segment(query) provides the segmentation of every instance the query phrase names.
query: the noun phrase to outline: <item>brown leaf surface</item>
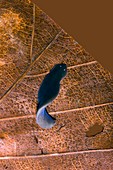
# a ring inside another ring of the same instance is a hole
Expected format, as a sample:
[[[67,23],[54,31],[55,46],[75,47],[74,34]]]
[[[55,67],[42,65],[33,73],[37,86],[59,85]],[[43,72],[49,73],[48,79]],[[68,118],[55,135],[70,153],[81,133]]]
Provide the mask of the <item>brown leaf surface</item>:
[[[6,170],[4,169],[15,170],[21,169],[24,170],[60,170],[98,170],[112,170],[113,164],[112,157],[113,159],[113,151],[110,150],[106,151],[101,150],[101,151],[84,152],[76,153],[70,153],[72,154],[67,153],[63,154],[57,154],[40,156],[22,157],[15,157],[17,158],[10,157],[10,159],[6,158],[7,159],[2,159],[0,163],[0,170]]]
[[[81,46],[42,11],[28,0],[23,1],[19,0],[1,0],[0,5],[0,85],[1,89],[0,94],[0,157],[1,170],[8,169],[48,169],[54,169],[55,166],[58,169],[92,169],[98,167],[98,169],[110,169],[112,165],[111,161],[113,154],[112,147],[113,149],[113,76],[107,71],[85,51],[85,49]],[[41,82],[46,74],[55,64],[61,62],[67,63],[68,69],[68,73],[65,79],[61,83],[61,88],[58,96],[48,108],[49,112],[57,118],[57,123],[51,130],[42,130],[36,123],[35,117],[37,100],[37,93]],[[102,130],[92,133],[94,135],[89,135],[91,128],[98,125],[104,128]],[[34,157],[31,155],[39,155],[42,154],[47,154],[47,156],[38,157]],[[65,153],[60,155],[53,155],[56,153]],[[8,156],[9,162],[6,157],[6,156]],[[50,166],[46,163],[49,162]]]

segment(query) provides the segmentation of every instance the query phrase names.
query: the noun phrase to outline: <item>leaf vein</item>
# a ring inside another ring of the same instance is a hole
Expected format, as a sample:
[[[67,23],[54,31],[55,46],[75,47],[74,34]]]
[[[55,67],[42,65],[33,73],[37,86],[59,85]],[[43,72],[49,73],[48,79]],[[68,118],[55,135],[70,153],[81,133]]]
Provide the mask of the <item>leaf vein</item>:
[[[29,71],[30,69],[36,61],[40,59],[41,55],[45,52],[44,51],[48,49],[51,44],[59,35],[62,31],[62,28],[53,38],[47,45],[40,53],[40,54],[37,55],[39,56],[36,55],[33,57],[34,59],[29,65],[26,69],[24,73],[19,77],[18,78],[12,85],[13,86],[8,87],[10,88],[8,89],[7,90],[0,99],[0,103],[6,98],[9,93],[10,95],[10,93],[15,87],[18,83],[20,83]]]

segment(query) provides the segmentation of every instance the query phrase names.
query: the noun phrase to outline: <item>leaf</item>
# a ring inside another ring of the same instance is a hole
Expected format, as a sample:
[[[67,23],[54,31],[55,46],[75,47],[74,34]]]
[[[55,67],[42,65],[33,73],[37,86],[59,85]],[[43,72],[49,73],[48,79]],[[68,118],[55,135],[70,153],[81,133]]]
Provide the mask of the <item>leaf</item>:
[[[54,169],[54,165],[59,169],[63,161],[66,160],[61,167],[69,167],[72,169],[83,169],[88,167],[92,170],[92,163],[96,167],[103,169],[109,164],[109,169],[111,166],[111,161],[113,153],[113,128],[113,76],[106,70],[70,36],[62,29],[41,10],[36,6],[27,0],[23,1],[19,0],[1,0],[0,3],[0,51],[1,56],[0,61],[0,81],[1,85],[0,100],[0,162],[2,169],[14,169],[18,157],[19,164],[15,169],[25,168],[32,169],[32,166],[43,169],[45,166],[50,168],[46,161],[43,166],[43,161],[47,158],[50,164],[50,167]],[[61,63],[62,62],[66,63],[68,67],[68,73],[65,79],[61,83],[61,88],[58,96],[48,108],[49,112],[55,116],[57,120],[56,126],[49,130],[42,130],[36,123],[35,117],[36,111],[38,89],[44,77],[51,68],[57,63]],[[87,132],[96,124],[101,124],[104,129],[97,135],[88,137]],[[39,155],[42,154],[48,154],[45,156],[36,156],[36,160],[34,155]],[[106,156],[107,164],[103,160]],[[7,163],[7,158],[4,156],[8,156],[9,162]],[[55,161],[53,166],[52,162],[54,157]],[[61,154],[54,155],[59,152]],[[24,160],[26,164],[22,164]]]

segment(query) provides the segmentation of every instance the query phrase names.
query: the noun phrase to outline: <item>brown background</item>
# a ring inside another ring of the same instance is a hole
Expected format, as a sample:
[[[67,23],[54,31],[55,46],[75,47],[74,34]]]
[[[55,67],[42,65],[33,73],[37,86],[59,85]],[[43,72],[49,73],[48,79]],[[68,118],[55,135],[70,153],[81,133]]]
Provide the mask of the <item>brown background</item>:
[[[98,61],[113,74],[113,52],[112,48],[113,44],[113,27],[112,23],[113,17],[113,11],[112,9],[113,5],[112,0],[107,1],[99,0],[101,1],[95,0],[96,1],[85,0],[87,1],[79,0],[49,0],[31,0],[34,2],[45,12],[58,24],[76,40]]]

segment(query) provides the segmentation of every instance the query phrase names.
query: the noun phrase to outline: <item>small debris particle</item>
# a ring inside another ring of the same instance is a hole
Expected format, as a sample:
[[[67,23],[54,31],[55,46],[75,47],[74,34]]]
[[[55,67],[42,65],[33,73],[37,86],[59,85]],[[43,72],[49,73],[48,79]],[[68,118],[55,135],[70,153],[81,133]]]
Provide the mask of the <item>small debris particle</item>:
[[[95,123],[94,125],[90,127],[88,131],[86,133],[86,137],[91,137],[95,136],[100,133],[103,132],[104,127],[103,126],[98,124],[99,123]]]

